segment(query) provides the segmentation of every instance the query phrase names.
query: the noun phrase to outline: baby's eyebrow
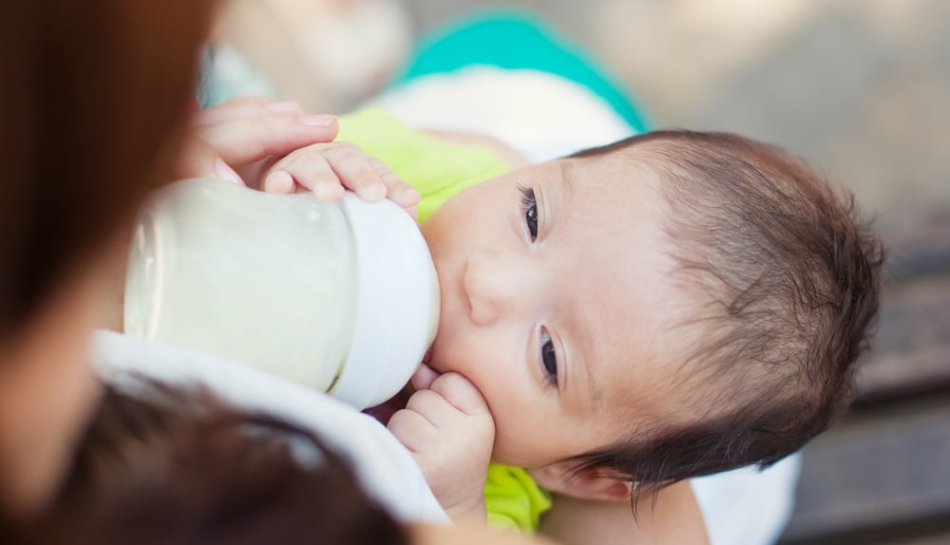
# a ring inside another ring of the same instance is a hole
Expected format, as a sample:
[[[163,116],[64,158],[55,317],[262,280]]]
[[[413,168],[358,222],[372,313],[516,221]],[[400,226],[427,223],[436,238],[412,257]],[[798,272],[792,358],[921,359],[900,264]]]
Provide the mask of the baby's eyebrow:
[[[544,207],[546,228],[550,232],[558,224],[562,224],[569,215],[565,212],[569,210],[574,191],[576,165],[567,160],[560,160],[556,162],[558,168],[556,173],[547,178],[546,183],[541,184],[541,194]],[[562,229],[568,226],[561,225]]]
[[[586,380],[586,384],[588,392],[588,398],[592,407],[599,407],[602,399],[603,399],[602,390],[594,379],[595,378],[591,368],[591,359],[586,357],[586,353],[579,363],[579,366],[583,367]]]
[[[591,353],[581,348],[585,345],[589,346],[589,343],[581,341],[578,337],[574,337],[575,342],[575,348],[580,348],[571,352],[568,375],[570,379],[568,388],[578,407],[582,412],[598,411],[604,396],[601,386],[595,379],[595,373],[591,364],[593,360],[589,357]]]
[[[572,162],[568,160],[563,160],[561,163],[561,178],[563,183],[561,185],[561,196],[562,204],[573,197],[574,185],[578,183],[575,175],[576,165]]]
[[[594,362],[592,338],[589,334],[591,329],[581,324],[583,313],[571,308],[570,318],[566,323],[567,329],[570,333],[569,337],[573,350],[570,350],[570,357],[569,375],[577,384],[585,383],[587,392],[587,399],[593,407],[597,407],[603,398],[602,386],[596,381],[595,371],[592,364]]]

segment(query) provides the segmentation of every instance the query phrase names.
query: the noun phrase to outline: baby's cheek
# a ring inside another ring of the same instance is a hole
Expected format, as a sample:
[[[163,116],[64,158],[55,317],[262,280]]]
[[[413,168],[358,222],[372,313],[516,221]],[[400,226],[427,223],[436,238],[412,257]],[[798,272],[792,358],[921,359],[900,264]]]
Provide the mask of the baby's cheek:
[[[497,462],[509,465],[525,467],[532,467],[533,457],[530,451],[538,445],[531,445],[533,438],[522,430],[516,414],[511,410],[493,410],[489,399],[489,407],[495,417],[495,435],[492,454],[492,459]]]
[[[517,438],[505,433],[499,429],[498,421],[496,419],[496,433],[492,453],[492,460],[496,462],[508,465],[523,467],[534,467],[530,460],[523,451],[523,445],[520,444]]]

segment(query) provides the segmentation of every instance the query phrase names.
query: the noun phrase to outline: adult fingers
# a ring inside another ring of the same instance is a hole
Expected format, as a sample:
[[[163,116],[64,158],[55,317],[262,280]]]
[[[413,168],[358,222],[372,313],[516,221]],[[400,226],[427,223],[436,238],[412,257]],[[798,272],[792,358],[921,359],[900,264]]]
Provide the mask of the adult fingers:
[[[265,97],[247,96],[232,99],[210,108],[198,111],[192,119],[192,126],[199,126],[236,120],[257,117],[274,114],[304,115],[300,104],[293,102],[276,101]]]
[[[218,154],[212,147],[202,140],[191,135],[186,140],[181,152],[174,165],[171,175],[172,179],[181,179],[203,177],[217,177],[241,185],[245,185],[244,181]]]
[[[197,135],[219,153],[226,163],[235,167],[245,165],[262,159],[269,156],[283,156],[295,150],[312,144],[333,141],[339,129],[335,116],[327,115],[314,115],[300,116],[285,114],[270,114],[261,116],[234,119],[197,127]]]

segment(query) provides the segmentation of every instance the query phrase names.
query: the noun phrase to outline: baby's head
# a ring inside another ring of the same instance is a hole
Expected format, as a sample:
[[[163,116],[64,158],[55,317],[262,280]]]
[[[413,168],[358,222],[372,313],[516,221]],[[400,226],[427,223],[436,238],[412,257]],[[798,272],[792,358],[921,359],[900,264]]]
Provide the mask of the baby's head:
[[[470,379],[486,398],[496,422],[495,460],[532,469],[543,485],[577,494],[579,468],[642,483],[661,483],[750,464],[765,466],[794,451],[825,428],[847,403],[854,364],[863,348],[878,305],[880,242],[852,220],[850,198],[841,198],[802,163],[775,148],[733,135],[679,131],[651,133],[550,163],[532,166],[469,188],[448,201],[422,226],[439,273],[443,299],[442,319],[429,364],[438,371],[457,371]]]

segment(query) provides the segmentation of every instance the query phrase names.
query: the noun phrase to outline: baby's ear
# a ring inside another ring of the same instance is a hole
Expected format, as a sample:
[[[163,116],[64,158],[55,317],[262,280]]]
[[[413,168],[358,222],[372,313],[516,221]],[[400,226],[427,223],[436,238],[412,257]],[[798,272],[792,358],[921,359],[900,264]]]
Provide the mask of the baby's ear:
[[[606,471],[597,468],[576,470],[580,462],[574,461],[562,461],[530,471],[531,475],[541,487],[556,493],[584,500],[607,501],[629,501],[631,490],[631,484],[627,482],[608,475]]]

